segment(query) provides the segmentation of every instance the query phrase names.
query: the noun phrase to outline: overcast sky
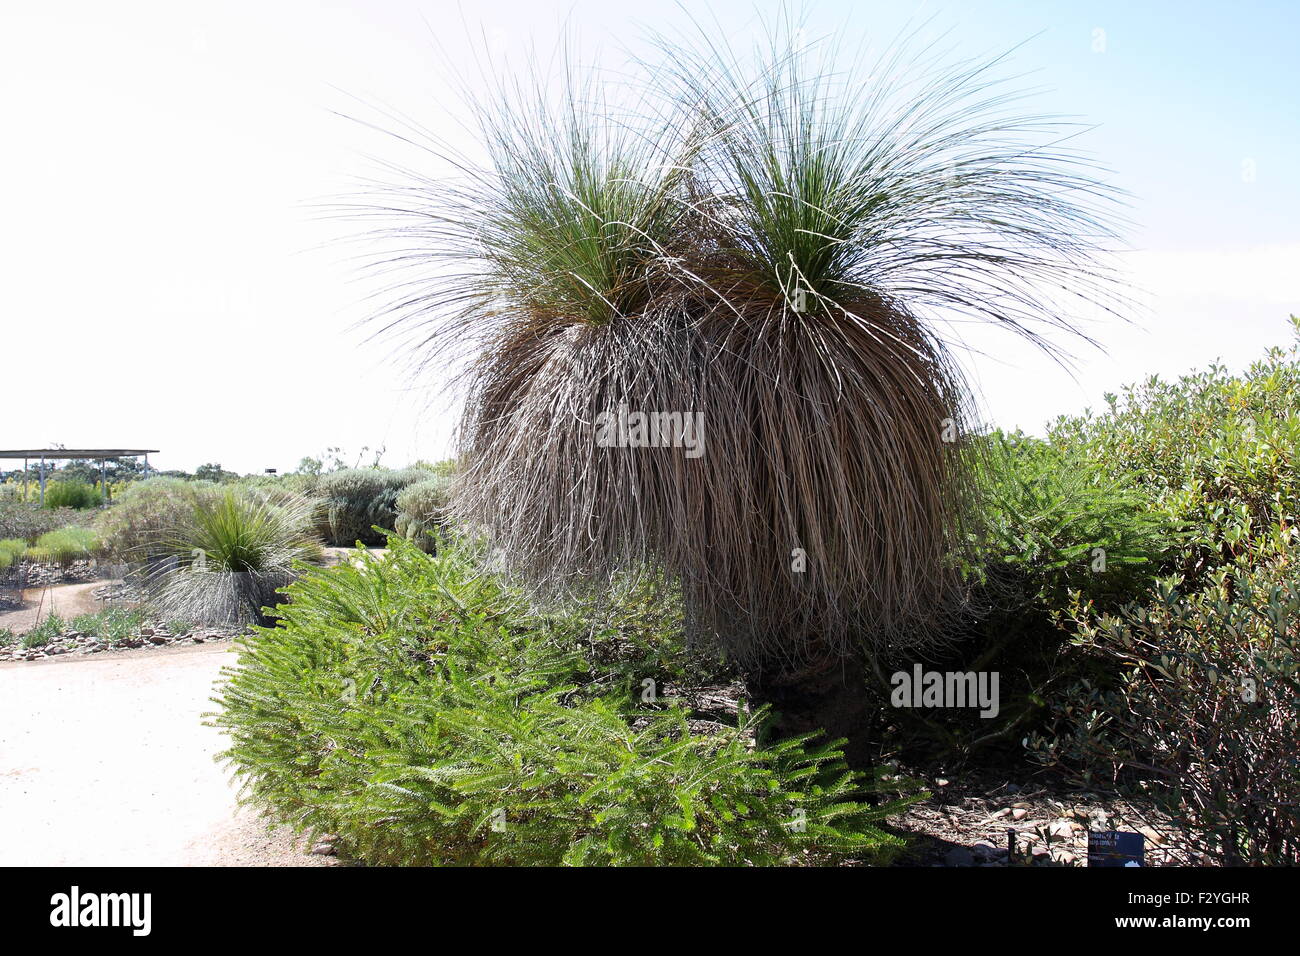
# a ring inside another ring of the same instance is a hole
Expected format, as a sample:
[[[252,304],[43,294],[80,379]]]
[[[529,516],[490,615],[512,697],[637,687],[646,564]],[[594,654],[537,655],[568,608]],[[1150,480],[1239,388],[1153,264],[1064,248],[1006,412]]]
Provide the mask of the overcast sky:
[[[585,57],[615,64],[643,22],[659,28],[688,21],[679,5],[656,0],[547,3],[486,0],[464,5],[406,0],[353,0],[201,3],[123,1],[4,4],[0,17],[0,341],[7,412],[0,420],[0,446],[155,446],[159,467],[188,469],[212,460],[238,471],[285,470],[328,447],[387,446],[387,463],[444,457],[454,422],[454,402],[436,392],[439,375],[411,384],[387,347],[349,328],[367,312],[339,223],[322,222],[312,209],[368,171],[366,155],[388,158],[385,138],[337,113],[374,117],[373,105],[395,110],[456,141],[450,78],[474,76],[471,36],[512,58],[531,45],[545,53],[567,29]],[[1108,353],[1076,348],[1077,380],[1005,335],[971,334],[981,354],[968,360],[990,422],[1039,432],[1047,418],[1100,406],[1102,393],[1154,373],[1171,376],[1220,358],[1236,369],[1289,336],[1287,313],[1300,311],[1300,7],[1293,3],[919,3],[842,1],[809,6],[809,33],[836,32],[851,44],[892,38],[906,21],[924,22],[960,55],[988,54],[1027,40],[1011,65],[1044,91],[1033,105],[1098,124],[1079,141],[1132,196],[1129,268],[1147,309],[1092,330]],[[684,5],[702,19],[715,15],[734,42],[756,31],[757,14],[776,5],[719,2]]]

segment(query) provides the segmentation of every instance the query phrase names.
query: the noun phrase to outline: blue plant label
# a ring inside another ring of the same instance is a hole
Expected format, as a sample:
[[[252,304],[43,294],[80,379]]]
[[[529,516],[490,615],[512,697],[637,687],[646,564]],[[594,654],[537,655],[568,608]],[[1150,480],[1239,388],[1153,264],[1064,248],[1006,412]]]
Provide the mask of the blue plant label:
[[[1144,835],[1137,833],[1118,831],[1094,831],[1088,833],[1088,866],[1093,867],[1140,867],[1144,865]]]

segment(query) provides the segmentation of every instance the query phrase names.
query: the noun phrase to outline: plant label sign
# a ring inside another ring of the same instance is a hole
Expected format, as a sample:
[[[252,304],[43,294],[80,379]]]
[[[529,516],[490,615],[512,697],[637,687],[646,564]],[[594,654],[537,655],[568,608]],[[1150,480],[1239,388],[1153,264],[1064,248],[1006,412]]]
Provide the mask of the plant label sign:
[[[1119,831],[1093,831],[1088,833],[1088,867],[1143,867],[1144,839],[1143,834]]]

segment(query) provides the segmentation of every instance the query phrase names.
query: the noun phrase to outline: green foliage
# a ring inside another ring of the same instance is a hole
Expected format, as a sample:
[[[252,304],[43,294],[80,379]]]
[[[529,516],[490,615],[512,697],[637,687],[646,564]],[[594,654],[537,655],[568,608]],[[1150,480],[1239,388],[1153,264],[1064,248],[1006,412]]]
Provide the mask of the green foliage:
[[[97,507],[102,503],[102,494],[89,484],[78,480],[65,479],[48,483],[45,491],[44,508],[70,508],[78,510]]]
[[[22,558],[28,547],[27,542],[20,538],[0,539],[0,569],[6,568]]]
[[[17,641],[17,637],[10,628],[0,628],[0,647],[8,647],[13,645]]]
[[[433,540],[432,535],[441,527],[445,517],[452,479],[448,476],[439,475],[421,480],[405,487],[398,494],[395,500],[397,515],[395,527],[397,534],[415,542],[425,550],[429,550]]]
[[[1103,415],[1059,420],[1051,430],[1053,443],[1072,445],[1101,462],[1109,473],[1141,488],[1149,507],[1163,514],[1170,523],[1185,527],[1190,537],[1179,565],[1169,570],[1181,573],[1190,587],[1204,583],[1215,570],[1227,566],[1247,568],[1261,565],[1289,552],[1297,542],[1296,516],[1300,511],[1300,319],[1292,317],[1297,339],[1289,349],[1274,348],[1241,375],[1230,375],[1221,364],[1167,383],[1155,377],[1108,398],[1110,409]]]
[[[235,473],[227,471],[218,463],[207,463],[196,467],[194,475],[195,480],[208,481],[219,484],[237,480],[239,476]]]
[[[146,614],[142,609],[108,608],[103,611],[91,614],[80,615],[71,622],[71,629],[79,633],[95,636],[110,642],[127,638],[137,633],[146,622]]]
[[[85,560],[96,556],[102,549],[99,537],[93,529],[74,526],[44,533],[37,538],[36,543],[28,548],[25,555],[26,559],[34,562],[66,565],[78,560]]]
[[[299,500],[272,501],[257,495],[244,494],[228,489],[216,496],[191,498],[189,511],[167,531],[166,540],[172,550],[202,562],[209,570],[227,572],[259,572],[288,569],[292,563],[319,554],[308,535],[313,507],[310,502]]]
[[[1275,348],[1239,376],[1217,365],[1168,383],[1154,378],[1109,398],[1105,413],[1057,420],[1049,431],[1050,454],[1093,464],[1089,481],[1137,492],[1128,517],[1111,513],[1106,528],[1127,527],[1141,557],[1148,529],[1163,529],[1168,544],[1162,556],[1126,566],[1120,585],[1103,594],[1076,577],[1039,591],[1060,635],[1072,638],[1053,666],[1051,692],[1037,692],[1046,713],[1026,738],[1036,758],[1091,785],[1114,783],[1153,798],[1189,833],[1194,846],[1222,863],[1296,863],[1300,837],[1295,810],[1300,794],[1297,754],[1297,633],[1300,623],[1295,516],[1300,508],[1300,336],[1289,350]],[[1043,561],[1039,549],[1031,576],[1056,575],[1054,560]],[[1154,586],[1144,583],[1154,569],[1160,576]]]
[[[61,636],[66,626],[59,615],[52,613],[24,634],[21,640],[21,646],[26,649],[43,647]]]
[[[216,495],[215,486],[208,482],[194,482],[172,477],[155,477],[129,485],[116,499],[112,506],[96,515],[93,524],[108,550],[114,557],[124,560],[142,560],[168,552],[168,545],[164,538],[169,528],[175,527],[192,508],[195,500],[204,500]]]
[[[359,542],[369,545],[382,545],[385,539],[382,532],[374,531],[375,527],[388,530],[394,529],[397,518],[396,501],[399,491],[430,476],[425,469],[392,470],[373,468],[354,468],[335,472],[322,476],[319,482],[319,493],[324,501],[324,512],[330,544],[349,548]]]
[[[1113,616],[1078,611],[1078,648],[1109,661],[1121,673],[1118,682],[1104,687],[1082,680],[1053,702],[1058,722],[1048,732],[1031,736],[1031,747],[1045,763],[1073,771],[1086,783],[1134,780],[1192,835],[1193,845],[1224,864],[1300,864],[1300,758],[1296,746],[1300,718],[1300,594],[1292,558],[1248,572],[1219,570],[1212,585],[1186,594],[1164,581],[1151,604],[1129,606]]]
[[[1052,443],[1023,435],[994,433],[985,459],[985,567],[978,569],[1004,588],[1013,588],[1013,600],[1022,607],[1031,603],[1050,610],[1066,607],[1072,590],[1107,606],[1131,600],[1153,585],[1164,557],[1178,545],[1177,528],[1165,515],[1152,511],[1142,489],[1128,475],[1112,476],[1085,448]]]
[[[153,600],[161,613],[191,620],[218,623],[233,623],[262,618],[262,608],[280,603],[276,591],[293,579],[295,562],[320,559],[321,545],[310,536],[317,503],[311,500],[282,494],[260,494],[253,490],[228,487],[216,495],[192,496],[188,510],[180,513],[162,537],[168,548],[186,563],[165,573],[156,582]]]
[[[537,612],[479,569],[464,550],[443,548],[435,559],[394,537],[387,555],[308,574],[288,589],[291,598],[277,627],[255,631],[223,691],[216,723],[232,735],[226,756],[244,779],[250,799],[295,826],[340,834],[346,848],[369,862],[409,864],[771,864],[875,855],[899,843],[875,825],[916,797],[899,797],[900,786],[849,774],[834,748],[794,738],[771,748],[751,749],[759,714],[700,734],[685,708],[670,701],[646,708],[598,659],[614,640],[608,628],[577,616]],[[867,796],[889,789],[895,798],[871,804]]]

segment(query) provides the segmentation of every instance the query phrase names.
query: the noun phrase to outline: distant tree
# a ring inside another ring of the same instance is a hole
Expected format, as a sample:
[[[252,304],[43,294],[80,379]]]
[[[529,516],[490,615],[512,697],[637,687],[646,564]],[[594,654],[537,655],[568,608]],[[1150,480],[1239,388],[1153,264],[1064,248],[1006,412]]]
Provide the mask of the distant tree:
[[[239,477],[236,473],[227,471],[218,463],[206,463],[195,469],[194,479],[216,482],[232,481]]]

